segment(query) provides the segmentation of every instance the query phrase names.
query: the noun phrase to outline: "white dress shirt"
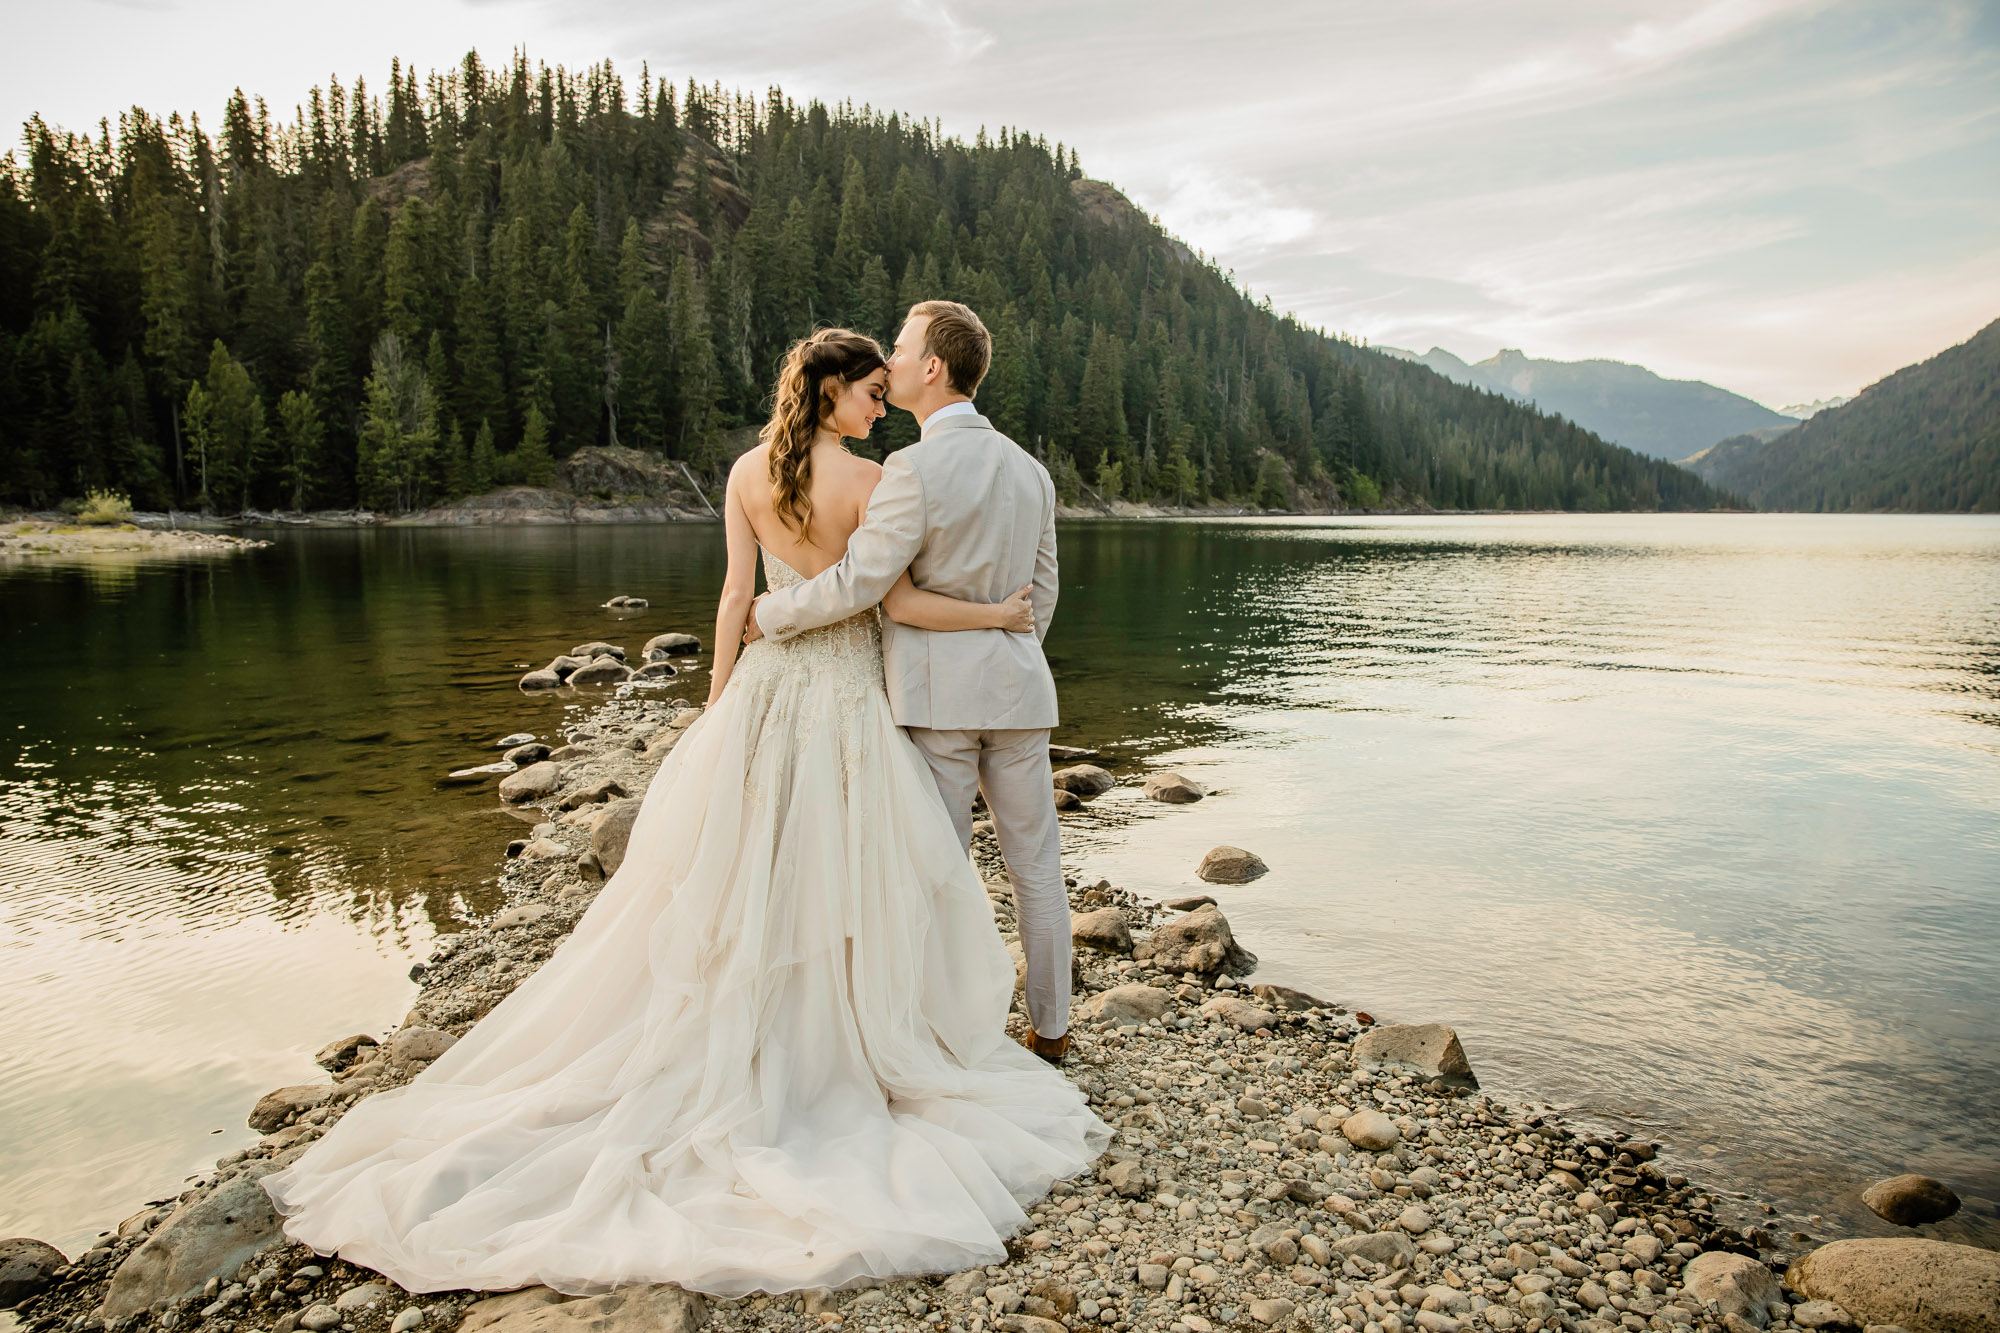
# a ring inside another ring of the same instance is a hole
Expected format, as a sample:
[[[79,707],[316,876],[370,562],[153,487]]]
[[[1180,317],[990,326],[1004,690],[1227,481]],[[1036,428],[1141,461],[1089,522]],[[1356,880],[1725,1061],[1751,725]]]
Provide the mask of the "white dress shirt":
[[[920,434],[926,433],[932,428],[934,423],[955,415],[978,415],[976,407],[970,400],[959,400],[937,409],[920,424]]]

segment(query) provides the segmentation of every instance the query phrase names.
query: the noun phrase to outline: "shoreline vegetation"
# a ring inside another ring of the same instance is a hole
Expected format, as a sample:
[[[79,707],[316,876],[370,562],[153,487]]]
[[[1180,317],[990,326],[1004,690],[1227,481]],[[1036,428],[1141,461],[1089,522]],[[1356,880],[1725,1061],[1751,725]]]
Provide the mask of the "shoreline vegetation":
[[[691,635],[661,634],[641,651],[651,681],[626,684],[562,736],[509,735],[447,782],[492,782],[525,831],[506,847],[500,908],[437,940],[409,1011],[391,1032],[335,1037],[316,1056],[328,1079],[274,1090],[248,1111],[259,1142],[225,1156],[178,1195],[151,1200],[73,1259],[29,1238],[0,1241],[0,1299],[31,1333],[331,1333],[679,1333],[819,1328],[858,1333],[1207,1333],[1277,1329],[1401,1333],[1709,1333],[1895,1327],[1910,1333],[1974,1333],[2000,1309],[2000,1253],[1920,1237],[1833,1241],[1778,1271],[1770,1235],[1731,1227],[1718,1197],[1659,1164],[1657,1143],[1571,1125],[1547,1106],[1486,1095],[1454,1032],[1439,1024],[1387,1024],[1280,984],[1249,981],[1257,965],[1210,894],[1157,901],[1068,873],[1076,952],[1075,1041],[1065,1070],[1118,1133],[1101,1161],[1033,1202],[1002,1263],[858,1288],[714,1300],[660,1285],[572,1299],[545,1289],[410,1295],[369,1271],[285,1241],[259,1181],[298,1155],[362,1097],[410,1080],[558,949],[621,858],[646,785],[701,710],[665,694],[700,645]],[[1172,772],[1113,775],[1092,752],[1053,747],[1058,808],[1075,809],[1123,780],[1168,805],[1204,799],[1202,786]],[[1938,1182],[1902,1177],[1869,1191],[1872,1208],[1914,1226],[1957,1202]],[[1004,941],[1023,967],[992,828],[978,823],[973,848]],[[1228,885],[1265,873],[1255,854],[1224,846],[1203,860],[1202,879]],[[569,656],[606,668],[593,680],[634,681],[622,647],[593,641]],[[1025,1030],[1017,1002],[1008,1035]]]

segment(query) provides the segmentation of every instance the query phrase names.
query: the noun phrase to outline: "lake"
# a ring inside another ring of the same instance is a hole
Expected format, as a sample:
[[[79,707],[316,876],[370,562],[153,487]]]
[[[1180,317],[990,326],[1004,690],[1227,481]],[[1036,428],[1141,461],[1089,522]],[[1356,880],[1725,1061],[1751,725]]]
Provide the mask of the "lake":
[[[1981,517],[1638,515],[1103,522],[1064,528],[1062,605],[1048,645],[1065,701],[1060,741],[1102,748],[1122,778],[1172,764],[1214,789],[1199,805],[1163,808],[1124,785],[1065,823],[1069,861],[1148,895],[1192,890],[1201,853],[1228,842],[1262,854],[1272,873],[1249,885],[1212,889],[1271,978],[1390,1019],[1453,1023],[1487,1088],[1660,1137],[1678,1170],[1778,1210],[1762,1224],[1818,1237],[1887,1232],[1852,1198],[1860,1183],[1906,1169],[1947,1179],[1969,1203],[1939,1234],[2000,1242],[2000,519]],[[35,1234],[69,1251],[253,1136],[242,1117],[265,1089],[318,1076],[310,1054],[331,1038],[394,1025],[415,992],[406,972],[456,920],[494,905],[498,849],[525,826],[482,785],[443,782],[513,730],[552,734],[602,696],[519,694],[518,673],[588,638],[637,646],[667,628],[709,637],[722,560],[718,527],[281,530],[270,549],[223,561],[0,565],[0,727],[15,738],[0,764],[0,1003],[10,1020],[0,1070],[0,1235]],[[639,614],[599,609],[620,592],[651,599]],[[699,702],[705,674],[661,687]]]

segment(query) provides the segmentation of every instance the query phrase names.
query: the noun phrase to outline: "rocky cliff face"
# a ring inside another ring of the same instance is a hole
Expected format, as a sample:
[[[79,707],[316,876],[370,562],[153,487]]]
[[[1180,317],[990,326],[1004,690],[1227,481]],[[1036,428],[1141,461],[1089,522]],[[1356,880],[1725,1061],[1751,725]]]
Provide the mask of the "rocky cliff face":
[[[660,454],[626,447],[592,447],[581,449],[558,465],[557,484],[546,488],[513,486],[467,497],[399,519],[399,523],[422,526],[652,522],[712,519],[713,513],[677,463]]]

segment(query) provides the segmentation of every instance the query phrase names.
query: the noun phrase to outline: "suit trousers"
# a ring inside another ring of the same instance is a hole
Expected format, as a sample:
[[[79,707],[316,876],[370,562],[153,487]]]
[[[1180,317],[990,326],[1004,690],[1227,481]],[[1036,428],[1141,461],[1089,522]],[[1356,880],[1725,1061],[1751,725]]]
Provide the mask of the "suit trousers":
[[[1026,966],[1025,999],[1035,1033],[1051,1039],[1067,1032],[1071,999],[1072,941],[1068,902],[1060,860],[1059,827],[1053,800],[1048,729],[937,730],[912,726],[907,733],[927,759],[960,841],[969,851],[974,793],[983,789],[996,829],[1015,903],[1017,925]]]

